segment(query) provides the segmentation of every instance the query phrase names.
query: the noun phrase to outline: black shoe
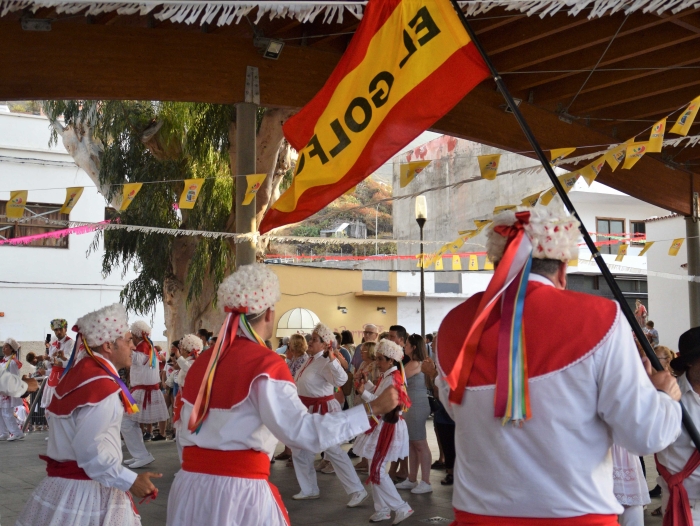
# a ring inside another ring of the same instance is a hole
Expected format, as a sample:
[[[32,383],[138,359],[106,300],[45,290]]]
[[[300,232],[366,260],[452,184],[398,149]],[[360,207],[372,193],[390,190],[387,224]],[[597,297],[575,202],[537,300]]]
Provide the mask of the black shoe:
[[[649,491],[649,494],[650,498],[656,498],[661,497],[661,489],[659,485],[657,483],[656,487]]]
[[[431,466],[431,469],[438,470],[445,469],[445,463],[438,460],[439,461],[435,461]]]
[[[159,434],[155,434],[151,440],[152,441],[163,441],[167,439],[163,436],[164,435]]]
[[[441,481],[441,485],[445,486],[449,486],[453,485],[453,475],[451,474],[446,474],[445,478],[442,480]]]
[[[357,456],[351,448],[348,452],[349,459],[350,458],[359,458],[358,455]]]
[[[144,442],[149,441],[151,441],[153,437],[151,433],[144,433],[143,438]]]

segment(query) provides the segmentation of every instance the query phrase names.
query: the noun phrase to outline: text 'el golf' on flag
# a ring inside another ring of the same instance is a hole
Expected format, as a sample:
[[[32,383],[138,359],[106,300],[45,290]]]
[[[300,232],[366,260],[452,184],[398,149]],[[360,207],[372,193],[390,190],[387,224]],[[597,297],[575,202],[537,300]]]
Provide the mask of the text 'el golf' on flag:
[[[301,221],[319,210],[367,177],[412,140],[452,109],[467,93],[489,75],[488,69],[461,23],[449,0],[370,0],[362,20],[345,53],[321,91],[298,113],[285,123],[284,132],[288,141],[299,153],[295,176],[290,187],[271,208],[260,225],[261,234],[283,225]]]

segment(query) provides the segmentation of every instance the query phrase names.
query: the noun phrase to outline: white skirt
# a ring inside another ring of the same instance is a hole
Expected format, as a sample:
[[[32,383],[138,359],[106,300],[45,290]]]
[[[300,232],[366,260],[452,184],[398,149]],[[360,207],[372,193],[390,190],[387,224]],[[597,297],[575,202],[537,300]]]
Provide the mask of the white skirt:
[[[93,480],[74,480],[47,476],[35,489],[16,522],[16,526],[134,526],[141,525],[140,517],[134,510],[132,500],[126,492],[105,486]]]
[[[639,458],[633,455],[623,448],[614,444],[612,448],[613,468],[613,488],[615,496],[619,503],[625,506],[636,506],[645,505],[650,503],[649,491]]]
[[[220,476],[181,471],[177,473],[169,494],[167,510],[167,526],[288,526],[267,481],[260,479],[249,479]]]
[[[39,405],[43,408],[47,408],[52,400],[56,390],[56,387],[49,387],[48,382],[44,385],[44,389],[42,394],[42,398]]]
[[[145,397],[146,391],[141,389],[133,391],[132,395],[139,408],[139,412],[131,415],[125,415],[125,417],[130,418],[138,423],[149,424],[168,420],[169,416],[167,407],[163,393],[159,390],[151,391],[151,398],[147,407],[143,410],[143,401]]]
[[[393,462],[407,457],[409,453],[408,432],[405,420],[401,419],[394,425],[396,426],[394,436],[388,452],[384,460]],[[381,421],[370,435],[360,434],[356,439],[352,449],[355,454],[371,461],[374,455],[381,429],[385,422]]]

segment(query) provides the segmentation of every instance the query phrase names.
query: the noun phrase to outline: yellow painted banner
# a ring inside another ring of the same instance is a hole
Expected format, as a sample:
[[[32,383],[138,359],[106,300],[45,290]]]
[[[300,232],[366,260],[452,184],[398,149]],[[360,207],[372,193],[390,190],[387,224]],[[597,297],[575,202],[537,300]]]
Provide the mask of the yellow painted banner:
[[[80,198],[83,192],[84,188],[82,187],[72,187],[66,189],[66,197],[63,205],[59,213],[66,214],[70,214]]]
[[[648,152],[653,153],[658,153],[662,151],[664,136],[666,128],[666,118],[664,118],[652,126],[648,143]]]
[[[417,161],[406,163],[402,163],[400,166],[400,187],[403,188],[405,187],[420,173],[433,161],[429,160],[423,160],[421,161]]]
[[[443,270],[443,259],[440,255],[436,260],[435,263],[435,270]]]
[[[9,218],[19,218],[23,217],[24,212],[28,197],[28,190],[20,190],[18,191],[12,191],[10,195],[10,200],[6,204],[6,216]]]
[[[578,265],[578,259],[572,259],[568,261],[568,266],[573,267],[577,267]]]
[[[184,182],[184,188],[179,201],[179,209],[193,209],[195,205],[198,196],[204,183],[204,179],[200,178],[196,179],[186,179]]]
[[[627,146],[626,151],[625,159],[622,169],[631,169],[644,155],[648,150],[648,144],[645,142],[638,143],[632,143]]]
[[[629,141],[619,145],[605,152],[604,157],[613,171],[617,170],[616,169],[625,157],[626,148]]]
[[[488,257],[486,257],[484,265],[484,270],[494,270],[494,266],[492,262],[490,261]]]
[[[620,244],[618,247],[618,251],[615,260],[616,261],[618,262],[623,261],[624,256],[628,254],[627,253],[629,245],[627,244]]]
[[[676,256],[678,253],[683,243],[685,238],[676,238],[678,239],[674,239],[668,253],[668,255],[672,256]]]
[[[455,254],[452,258],[452,270],[462,270],[461,261],[461,260],[460,256]]]
[[[492,223],[492,220],[474,220],[474,222],[477,228],[476,234],[480,233],[483,229],[491,223]]]
[[[474,254],[470,254],[469,258],[468,269],[470,271],[475,271],[479,270],[478,263],[478,259],[476,255]]]
[[[253,174],[246,176],[247,186],[245,197],[243,201],[242,200],[242,205],[248,205],[252,202],[254,198],[268,174]]]
[[[465,241],[463,237],[458,238],[449,244],[449,249],[452,253],[456,253],[463,245]]]
[[[654,245],[654,241],[650,241],[645,243],[643,248],[638,255],[638,256],[642,256],[643,255]]]
[[[550,150],[550,157],[552,163],[560,159],[562,159],[568,156],[576,150],[575,146],[568,148],[562,148],[554,149]]]
[[[672,133],[686,136],[688,133],[693,123],[700,108],[700,96],[699,96],[692,100],[688,107],[683,112],[670,131]]]
[[[567,194],[575,184],[580,174],[576,172],[558,176],[558,179]],[[551,201],[557,194],[557,190],[553,187],[548,190],[541,195],[540,199],[540,203],[545,206],[549,205]]]
[[[531,195],[524,198],[520,203],[524,206],[530,207],[534,207],[537,203],[539,199],[542,192],[538,192],[536,193]]]
[[[509,210],[513,210],[518,206],[516,205],[501,205],[503,206],[498,206],[494,208],[493,212],[493,216],[501,212]]]
[[[426,258],[426,254],[418,254],[415,256],[417,260],[417,266],[418,268],[425,267]]]
[[[477,157],[482,179],[495,180],[497,176],[498,167],[500,160],[501,154],[495,154],[491,155],[482,155]]]
[[[602,170],[605,164],[605,156],[603,156],[598,159],[585,167],[579,172],[589,186],[593,183],[599,174]]]
[[[122,200],[120,208],[120,211],[125,211],[130,205],[142,187],[142,183],[128,183],[123,185]]]

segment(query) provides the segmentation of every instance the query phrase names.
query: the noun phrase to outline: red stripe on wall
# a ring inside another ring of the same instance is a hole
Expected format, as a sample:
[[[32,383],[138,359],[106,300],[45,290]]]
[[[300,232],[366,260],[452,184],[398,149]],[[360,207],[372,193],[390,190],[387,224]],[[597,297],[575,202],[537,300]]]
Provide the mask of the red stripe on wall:
[[[370,139],[355,164],[339,182],[333,184],[318,186],[308,189],[300,197],[294,210],[286,213],[271,208],[261,223],[259,232],[264,233],[276,227],[301,221],[319,211],[318,202],[329,203],[363,180],[399,151],[412,140],[446,114],[470,91],[483,80],[489,76],[489,72],[474,45],[470,43],[450,57],[431,75],[425,79],[395,105]]]
[[[344,54],[323,87],[301,111],[286,121],[283,127],[285,137],[296,150],[300,150],[307,145],[313,135],[316,123],[329,103],[332,96],[338,85],[348,73],[352,71],[365,60],[368,47],[373,37],[381,28],[402,0],[371,0],[368,5],[357,30]]]

